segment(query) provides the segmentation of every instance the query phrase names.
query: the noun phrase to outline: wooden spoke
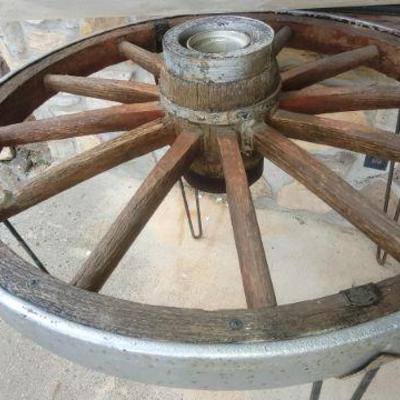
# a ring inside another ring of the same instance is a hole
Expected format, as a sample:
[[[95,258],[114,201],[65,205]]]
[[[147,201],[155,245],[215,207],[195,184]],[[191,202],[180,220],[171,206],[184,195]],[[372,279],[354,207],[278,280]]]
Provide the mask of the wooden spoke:
[[[284,48],[287,43],[291,38],[293,34],[293,32],[289,26],[285,26],[279,30],[275,35],[273,46],[273,48],[275,55],[278,55],[280,51]]]
[[[400,225],[398,225],[381,211],[373,205],[355,189],[327,167],[293,142],[271,127],[266,126],[263,130],[256,134],[255,138],[258,149],[262,154],[300,182],[375,242],[393,256],[396,260],[400,261]]]
[[[337,112],[350,111],[383,109],[400,108],[400,86],[391,86],[376,85],[364,87],[336,87],[310,88],[297,91],[282,93],[280,100],[280,107],[285,110],[311,114],[316,114]]]
[[[256,215],[249,188],[246,174],[238,142],[237,137],[233,132],[218,134],[218,142],[224,173],[228,198],[229,207],[242,276],[243,282],[248,308],[256,308],[266,306],[276,306],[276,300],[273,285],[271,279]]]
[[[372,45],[341,53],[308,63],[299,66],[281,74],[282,78],[282,86],[284,90],[297,90],[337,75],[355,68],[379,56],[379,49],[375,46]]]
[[[163,112],[160,107],[158,102],[152,102],[127,105],[122,105],[101,109],[73,114],[41,120],[24,122],[3,127],[0,127],[0,146],[11,146],[35,142],[67,138],[105,132],[130,130],[150,121],[154,120],[163,116]]]
[[[136,103],[154,101],[159,99],[159,90],[156,85],[141,83],[140,82],[105,79],[81,77],[66,75],[47,75],[44,80],[47,89],[57,92],[64,92],[77,95],[125,103]]]
[[[0,199],[0,222],[24,210],[100,173],[136,157],[138,157],[172,142],[174,137],[173,124],[167,120],[158,120],[126,133],[117,138],[101,144],[91,149],[77,155],[68,160],[48,169],[39,176],[32,179],[26,183],[14,193],[4,192]]]
[[[304,114],[293,113],[288,111],[278,110],[275,114],[271,116],[269,121],[271,125],[291,138],[342,148],[375,156],[385,159],[400,161],[400,137],[388,131],[372,127],[335,120]]]
[[[131,245],[175,183],[191,163],[197,151],[201,136],[196,133],[187,131],[179,135],[172,146],[159,162],[115,221],[109,230],[91,254],[71,283],[81,288],[92,291],[99,291],[105,283]]]
[[[120,43],[119,48],[122,54],[123,54],[129,59],[151,73],[152,73],[157,79],[160,75],[162,64],[162,60],[160,56],[156,53],[151,52],[129,42],[124,41]]]

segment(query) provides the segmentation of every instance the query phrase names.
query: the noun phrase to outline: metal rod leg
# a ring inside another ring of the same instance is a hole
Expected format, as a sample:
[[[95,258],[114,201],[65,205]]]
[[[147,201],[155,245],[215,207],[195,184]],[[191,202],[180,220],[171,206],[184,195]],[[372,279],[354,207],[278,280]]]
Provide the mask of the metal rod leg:
[[[384,251],[382,253],[382,249],[379,247],[378,246],[377,255],[377,260],[380,265],[384,265],[385,264],[387,259],[388,253]],[[400,200],[399,200],[395,214],[394,219],[395,223],[399,221],[400,213]]]
[[[351,400],[361,400],[363,396],[366,392],[372,381],[375,377],[377,373],[379,370],[379,368],[368,371],[366,374],[365,374],[360,383],[356,389],[352,397],[351,396]]]
[[[390,163],[388,179],[386,189],[385,195],[384,206],[383,210],[386,215],[388,212],[389,205],[391,196],[391,192],[394,174],[395,166],[395,162],[391,161]],[[380,265],[384,265],[386,262],[387,257],[387,253],[383,251],[382,252],[382,247],[378,246],[376,255],[377,261]]]
[[[38,267],[40,269],[44,272],[48,274],[49,273],[43,264],[21,236],[11,223],[7,220],[6,219],[3,223],[24,249]]]
[[[310,398],[310,400],[319,400],[320,398],[322,387],[323,381],[317,381],[313,383]]]
[[[395,163],[396,162],[392,161],[390,163],[388,178],[385,195],[384,205],[383,209],[384,213],[388,213],[391,196],[393,180],[394,179]],[[386,262],[388,254],[378,245],[376,256],[377,261],[380,265],[384,265]],[[396,127],[395,134],[399,135],[400,131],[400,110],[398,114]],[[400,207],[400,201],[399,201],[394,219],[397,223],[399,219]]]
[[[191,234],[194,239],[200,239],[203,235],[203,230],[201,214],[200,205],[199,191],[195,188],[195,193],[196,209],[197,215],[198,231],[197,235],[195,232],[194,227],[189,208],[186,193],[184,186],[183,180],[181,179],[180,178],[179,183],[180,187],[184,204],[186,214]]]
[[[203,234],[202,219],[201,220],[200,202],[199,193],[197,189],[195,189],[195,195],[196,207],[198,226],[198,233],[196,234],[194,230],[194,227],[189,208],[186,193],[184,185],[182,178],[179,181],[180,187],[184,204],[185,211],[187,218],[191,234],[194,239],[198,239],[202,238]],[[157,156],[155,152],[150,152],[155,164],[157,164],[158,160]]]

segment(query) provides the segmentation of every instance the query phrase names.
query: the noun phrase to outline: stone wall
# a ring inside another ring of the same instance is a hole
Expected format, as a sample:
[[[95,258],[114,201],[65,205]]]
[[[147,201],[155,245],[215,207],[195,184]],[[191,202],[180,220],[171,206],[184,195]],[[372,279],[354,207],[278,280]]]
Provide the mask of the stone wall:
[[[40,20],[0,22],[0,53],[12,71],[29,62],[71,42],[98,32],[135,22],[138,18],[130,17],[123,17],[119,18],[92,18],[69,20]],[[61,93],[49,100],[33,114],[38,118],[47,118],[112,105],[109,102]],[[48,143],[52,155],[55,160],[65,158],[94,145],[100,140],[111,136],[107,135],[93,136],[70,140],[56,141]],[[130,62],[126,62],[108,68],[95,75],[101,77],[127,80],[132,79],[144,81],[152,81],[152,76]]]
[[[135,18],[121,17],[123,18],[95,18],[60,20],[38,20],[16,21],[6,21],[0,22],[0,52],[9,64],[12,69],[17,68],[26,63],[56,48],[75,40],[93,33],[135,21]]]

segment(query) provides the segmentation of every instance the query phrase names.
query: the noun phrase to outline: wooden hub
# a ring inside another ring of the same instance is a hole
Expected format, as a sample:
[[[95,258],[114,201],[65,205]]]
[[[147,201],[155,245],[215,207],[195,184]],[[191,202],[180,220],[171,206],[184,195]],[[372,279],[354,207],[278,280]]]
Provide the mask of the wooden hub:
[[[185,176],[186,180],[193,186],[201,190],[211,192],[225,192],[225,182],[217,138],[218,134],[230,134],[235,136],[239,142],[249,184],[254,183],[263,173],[263,157],[254,149],[253,136],[253,127],[264,120],[268,113],[276,107],[278,94],[281,86],[275,55],[272,46],[274,31],[266,24],[257,20],[242,17],[226,16],[217,16],[192,20],[177,26],[166,33],[163,41],[164,59],[165,63],[160,76],[161,103],[176,122],[179,130],[192,129],[198,131],[202,134],[201,150]]]

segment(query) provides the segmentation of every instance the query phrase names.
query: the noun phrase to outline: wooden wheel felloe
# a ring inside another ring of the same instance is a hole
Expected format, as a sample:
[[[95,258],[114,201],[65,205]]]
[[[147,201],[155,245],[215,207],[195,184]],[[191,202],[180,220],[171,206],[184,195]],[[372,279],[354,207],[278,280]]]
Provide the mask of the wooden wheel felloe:
[[[395,79],[400,78],[400,34],[374,25],[326,16],[296,13],[266,14],[243,17],[176,18],[124,27],[86,39],[55,52],[4,79],[0,88],[0,146],[123,130],[127,133],[49,169],[12,192],[3,189],[0,204],[0,219],[4,220],[112,167],[166,145],[171,146],[130,201],[70,284],[44,274],[19,257],[3,244],[0,248],[0,312],[4,319],[37,342],[62,356],[96,369],[146,382],[185,387],[232,389],[262,388],[314,381],[351,372],[381,352],[400,353],[400,277],[348,290],[324,298],[287,305],[278,305],[248,185],[259,178],[264,156],[294,177],[400,262],[400,227],[372,205],[357,191],[293,142],[290,138],[325,144],[394,160],[400,160],[400,140],[388,132],[310,115],[323,112],[399,107],[399,91],[376,87],[359,90],[349,88],[315,89],[308,86],[361,65],[367,65]],[[248,309],[208,311],[145,305],[97,294],[168,192],[182,175],[195,186],[212,191],[226,190]],[[23,122],[38,106],[58,91],[62,91],[126,103],[115,107],[46,120]],[[127,57],[152,72],[159,81],[159,86],[84,77]],[[275,55],[285,45],[327,53],[322,59],[279,74]],[[162,28],[168,32],[163,36],[164,56],[151,51],[160,48]]]

